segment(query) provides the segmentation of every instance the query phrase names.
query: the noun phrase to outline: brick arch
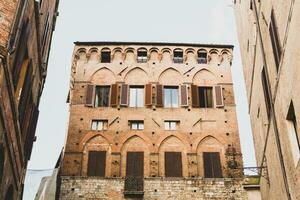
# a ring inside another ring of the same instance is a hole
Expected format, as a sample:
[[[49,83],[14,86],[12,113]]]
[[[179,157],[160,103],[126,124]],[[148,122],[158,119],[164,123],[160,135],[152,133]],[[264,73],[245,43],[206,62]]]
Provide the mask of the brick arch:
[[[104,133],[96,132],[88,132],[82,139],[79,145],[79,150],[83,152],[84,150],[84,148],[86,144],[87,143],[94,138],[98,136],[100,136],[107,141],[108,144],[113,144],[112,140],[113,142],[112,138],[105,137],[103,134]]]
[[[75,57],[79,60],[85,60],[86,59],[87,49],[85,48],[79,48],[76,52]]]
[[[102,67],[98,69],[90,76],[90,82],[95,84],[99,84],[100,86],[101,82],[103,84],[112,84],[116,82],[116,76],[114,72],[108,68],[106,67]]]
[[[150,151],[151,150],[152,150],[151,146],[152,142],[148,137],[141,133],[137,133],[133,135],[131,135],[127,134],[125,138],[124,136],[120,141],[121,142],[119,143],[123,145],[120,147],[120,153],[123,149],[125,144],[126,145],[133,137],[138,137],[142,139],[145,143]]]
[[[196,139],[193,145],[193,151],[198,151],[198,149],[202,147],[200,146],[205,143],[204,142],[208,141],[209,140],[215,141],[216,143],[217,144],[222,147],[224,147],[225,143],[224,145],[220,140],[215,137],[211,135],[207,135],[203,137],[201,137]]]
[[[215,75],[212,71],[205,68],[203,68],[201,69],[195,73],[192,79],[192,83],[196,85],[213,85],[217,83],[217,79]]]
[[[147,72],[143,69],[139,67],[133,67],[127,72],[124,78],[125,83],[132,84],[140,85],[144,85],[149,82],[149,76],[148,72]]]
[[[181,141],[185,146],[185,147],[188,151],[189,142],[188,144],[188,138],[185,136],[181,134],[177,133],[173,133],[171,134],[165,134],[160,137],[156,142],[156,145],[158,149],[156,150],[159,150],[164,141],[165,141],[169,138],[171,137],[175,137]]]
[[[93,47],[89,49],[88,52],[89,54],[94,53],[98,53],[98,48],[97,47]]]
[[[179,71],[172,67],[169,67],[161,72],[158,78],[158,82],[165,85],[176,85],[181,84],[180,80],[182,80],[182,75]]]

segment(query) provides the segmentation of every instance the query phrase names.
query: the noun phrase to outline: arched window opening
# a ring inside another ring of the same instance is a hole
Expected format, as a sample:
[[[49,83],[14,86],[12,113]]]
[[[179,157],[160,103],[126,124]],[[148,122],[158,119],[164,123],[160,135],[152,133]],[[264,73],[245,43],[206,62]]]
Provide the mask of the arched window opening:
[[[101,63],[110,63],[111,61],[111,51],[108,49],[103,49],[101,52]]]
[[[140,63],[146,63],[147,61],[147,50],[145,49],[139,49],[137,53],[137,62]]]
[[[179,49],[175,49],[173,53],[174,55],[173,59],[174,63],[183,63],[183,50]]]
[[[199,50],[198,53],[198,59],[197,57],[198,64],[207,64],[207,52],[204,50]]]

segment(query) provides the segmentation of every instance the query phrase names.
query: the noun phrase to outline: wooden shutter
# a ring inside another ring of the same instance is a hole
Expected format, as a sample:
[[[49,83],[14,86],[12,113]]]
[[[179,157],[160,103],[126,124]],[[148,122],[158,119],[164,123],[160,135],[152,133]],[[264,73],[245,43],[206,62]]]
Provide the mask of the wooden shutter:
[[[182,163],[181,152],[165,152],[165,176],[168,177],[182,177]]]
[[[33,105],[31,110],[32,112],[30,120],[29,128],[27,137],[26,138],[25,155],[27,160],[29,160],[31,156],[32,149],[35,136],[36,129],[38,120],[39,112],[38,106]]]
[[[144,152],[127,152],[126,169],[126,176],[131,177],[143,177],[144,175]]]
[[[186,107],[184,106],[188,106],[188,97],[187,86],[185,85],[181,85],[181,106]]]
[[[191,85],[192,99],[192,106],[195,107],[199,107],[199,100],[198,87],[195,85]]]
[[[129,105],[128,104],[128,85],[126,84],[122,84],[121,87],[121,94],[120,98],[121,97],[120,101],[120,105],[125,106]]]
[[[159,84],[157,84],[156,87],[156,106],[159,107],[163,107],[163,86]]]
[[[118,102],[117,104],[118,100],[118,84],[112,84],[111,89],[111,95],[110,102],[111,106],[117,106]]]
[[[148,106],[152,106],[152,95],[153,97],[152,90],[152,84],[146,84],[145,89],[145,105]]]
[[[105,177],[106,158],[106,151],[91,151],[90,153],[89,151],[88,166],[88,170],[87,175],[90,176],[94,176]]]
[[[94,101],[94,94],[95,86],[90,84],[87,85],[86,100],[86,104],[84,105],[91,107],[93,107]]]
[[[216,101],[215,99],[216,105],[216,107],[222,107],[224,106],[223,97],[222,90],[222,86],[218,86],[220,85],[214,87],[215,89],[215,95]]]
[[[220,156],[219,152],[205,152],[203,153],[204,169],[204,174],[205,178],[221,178],[222,176],[221,164],[220,160]]]

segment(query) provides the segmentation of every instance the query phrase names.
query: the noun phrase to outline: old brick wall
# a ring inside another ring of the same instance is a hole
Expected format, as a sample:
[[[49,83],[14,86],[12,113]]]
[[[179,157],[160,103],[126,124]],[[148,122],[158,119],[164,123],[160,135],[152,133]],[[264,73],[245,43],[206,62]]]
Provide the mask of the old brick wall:
[[[148,200],[193,200],[205,200],[210,199],[227,200],[247,200],[247,194],[242,185],[242,180],[236,179],[207,179],[195,178],[191,179],[169,178],[146,178],[144,182],[144,197],[141,199]],[[126,199],[129,200],[135,198],[125,198],[123,193],[124,189],[124,179],[120,178],[109,178],[101,179],[89,177],[62,177],[62,180],[60,192],[60,200],[76,200],[80,199],[93,200],[103,200],[107,199],[120,200]],[[248,200],[254,200],[253,198]]]

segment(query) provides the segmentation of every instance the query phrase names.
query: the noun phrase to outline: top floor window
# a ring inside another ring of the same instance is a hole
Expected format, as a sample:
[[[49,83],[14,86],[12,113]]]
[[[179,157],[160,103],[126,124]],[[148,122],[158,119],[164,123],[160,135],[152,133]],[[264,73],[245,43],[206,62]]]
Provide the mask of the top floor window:
[[[109,105],[109,100],[110,86],[96,86],[95,91],[95,107],[108,107]]]
[[[198,51],[198,59],[197,57],[198,64],[207,64],[207,52],[203,50],[202,51]]]
[[[137,62],[140,63],[146,63],[147,61],[147,50],[145,49],[139,49],[137,53]]]
[[[111,61],[111,51],[109,49],[105,49],[101,51],[101,63],[110,63]]]
[[[174,58],[173,59],[174,63],[183,63],[183,51],[180,49],[175,49],[174,52]]]

